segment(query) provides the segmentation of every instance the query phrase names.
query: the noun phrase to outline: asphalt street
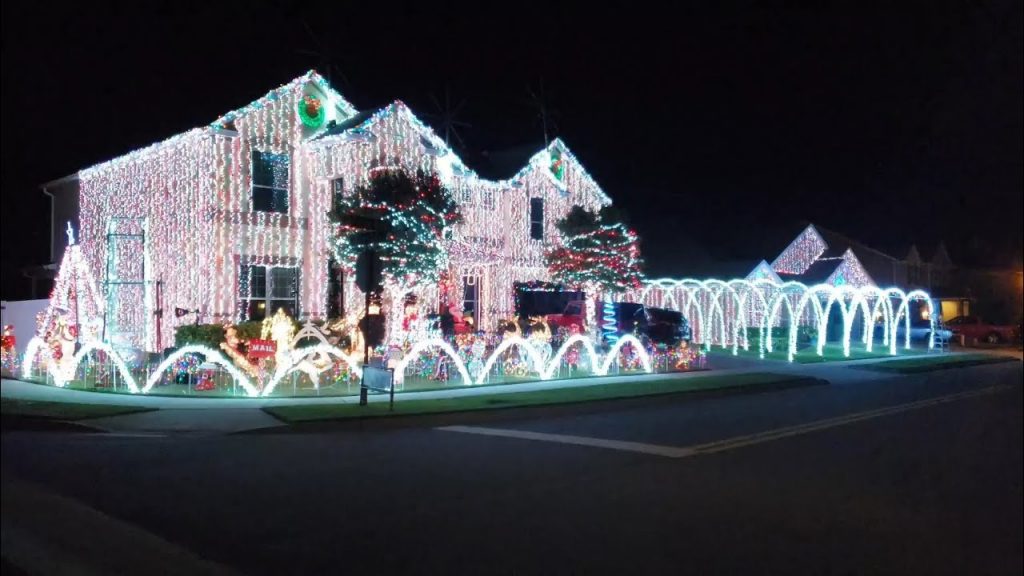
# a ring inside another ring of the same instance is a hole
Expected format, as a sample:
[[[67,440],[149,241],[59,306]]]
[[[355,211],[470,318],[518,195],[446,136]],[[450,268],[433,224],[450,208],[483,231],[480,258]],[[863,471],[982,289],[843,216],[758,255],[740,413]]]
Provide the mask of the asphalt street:
[[[403,422],[330,424],[234,435],[138,437],[56,432],[8,432],[2,438],[4,482],[19,481],[86,506],[180,547],[205,560],[248,574],[611,574],[1020,574],[1022,570],[1022,371],[1020,361],[909,376],[736,395],[704,397],[671,396],[632,401],[415,419]],[[114,536],[82,530],[85,543]],[[51,522],[68,522],[56,513]]]

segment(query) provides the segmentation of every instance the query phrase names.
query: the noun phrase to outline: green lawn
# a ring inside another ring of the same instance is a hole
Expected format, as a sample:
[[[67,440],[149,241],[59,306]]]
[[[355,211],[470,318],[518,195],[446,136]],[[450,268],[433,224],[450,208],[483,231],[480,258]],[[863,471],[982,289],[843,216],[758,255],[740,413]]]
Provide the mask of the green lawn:
[[[23,400],[3,398],[0,402],[0,414],[5,417],[9,416],[53,420],[71,421],[149,411],[154,409],[140,407],[97,404],[89,404]]]
[[[814,345],[806,346],[799,349],[793,359],[795,363],[806,364],[878,358],[891,358],[887,347],[876,344],[871,352],[865,350],[863,344],[858,342],[851,345],[849,357],[843,355],[843,346],[839,343],[827,343],[823,349],[823,356],[818,356]],[[788,344],[782,343],[773,343],[774,349],[771,353],[766,352],[763,359],[788,361]],[[759,347],[756,340],[752,340],[748,352],[740,347],[737,356],[747,358],[759,358]],[[897,356],[914,356],[927,353],[927,349],[921,348],[912,348],[908,351],[899,346],[897,350]],[[733,355],[731,345],[724,350],[718,346],[713,346],[709,354],[713,356]]]
[[[904,374],[917,373],[1004,362],[1017,362],[1018,360],[1012,357],[983,354],[960,354],[948,355],[944,354],[897,360],[853,366],[858,369]]]
[[[558,404],[721,389],[757,388],[778,385],[807,385],[824,383],[824,381],[811,378],[769,373],[752,373],[736,375],[705,375],[676,379],[654,378],[622,383],[600,384],[570,388],[441,399],[423,400],[404,400],[397,395],[393,412],[389,412],[387,402],[375,402],[365,406],[350,404],[327,404],[267,407],[263,410],[286,422],[294,422],[424,414]]]
[[[354,380],[349,384],[330,381],[325,378],[318,390],[307,376],[296,374],[294,378],[290,376],[284,378],[277,386],[269,397],[319,397],[359,395],[359,380]],[[212,390],[199,391],[185,384],[163,383],[153,387],[146,395],[150,396],[213,398],[227,397],[242,398],[248,396],[241,387],[233,388],[230,378],[221,377],[216,388]],[[404,385],[397,389],[396,393],[442,390],[465,387],[460,376],[456,373],[446,383],[416,376],[406,377]],[[622,370],[616,373],[613,368],[609,374],[597,377],[586,370],[560,370],[554,377],[560,379],[601,378],[644,373],[640,370]],[[123,383],[116,390],[109,387],[96,387],[93,382],[79,379],[68,381],[64,388],[101,393],[130,393]],[[474,386],[491,386],[540,381],[536,375],[532,374],[528,376],[515,376],[493,375],[486,383]],[[49,384],[44,377],[34,377],[23,381],[43,385]],[[140,381],[146,377],[141,374]]]

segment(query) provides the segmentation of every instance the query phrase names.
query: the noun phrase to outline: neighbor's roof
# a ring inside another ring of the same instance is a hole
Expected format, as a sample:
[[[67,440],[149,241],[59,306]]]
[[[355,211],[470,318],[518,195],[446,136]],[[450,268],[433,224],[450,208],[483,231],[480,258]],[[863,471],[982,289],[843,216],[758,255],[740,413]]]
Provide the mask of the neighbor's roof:
[[[789,274],[779,273],[779,277],[784,281],[798,281],[808,285],[824,283],[836,270],[843,262],[843,258],[830,257],[826,259],[820,259],[811,264],[811,266],[801,274]]]

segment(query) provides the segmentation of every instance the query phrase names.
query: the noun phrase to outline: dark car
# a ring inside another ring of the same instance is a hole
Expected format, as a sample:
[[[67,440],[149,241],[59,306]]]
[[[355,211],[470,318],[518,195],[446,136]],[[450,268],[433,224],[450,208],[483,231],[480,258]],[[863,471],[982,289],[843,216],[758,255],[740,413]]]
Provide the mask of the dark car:
[[[674,346],[683,341],[689,342],[691,338],[691,331],[687,319],[678,311],[656,308],[645,308],[646,316],[646,326],[643,332],[650,340],[656,343]]]
[[[658,308],[647,307],[642,304],[626,302],[617,302],[612,304],[615,310],[615,320],[616,326],[615,333],[619,335],[630,334],[646,338],[656,343],[673,346],[682,341],[690,342],[691,332],[689,324],[685,317],[678,311]],[[598,303],[598,315],[603,313],[605,303]]]

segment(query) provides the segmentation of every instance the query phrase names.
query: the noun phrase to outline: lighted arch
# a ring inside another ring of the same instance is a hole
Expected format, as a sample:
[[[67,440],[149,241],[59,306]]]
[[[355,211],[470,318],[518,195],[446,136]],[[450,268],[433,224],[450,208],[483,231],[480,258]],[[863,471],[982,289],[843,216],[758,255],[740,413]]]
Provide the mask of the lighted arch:
[[[582,334],[577,334],[572,336],[563,343],[549,361],[547,366],[540,375],[542,380],[546,380],[550,379],[558,368],[562,358],[570,349],[573,344],[580,343],[589,356],[591,371],[594,372],[597,368],[600,361],[600,357],[597,353],[591,340]],[[636,339],[631,335],[624,335],[618,340],[621,342],[625,339]]]
[[[33,377],[33,365],[37,356],[41,350],[46,350],[46,342],[38,336],[34,336],[27,344],[22,369],[22,378],[29,379]],[[47,352],[45,358],[46,368],[52,375],[57,369],[51,354]]]
[[[623,335],[609,351],[599,369],[594,371],[595,375],[602,376],[607,374],[612,363],[626,344],[630,344],[637,350],[641,363],[646,373],[652,373],[652,367],[650,358],[642,344],[634,335]]]
[[[922,290],[914,290],[906,294],[894,317],[893,325],[894,329],[893,333],[895,341],[896,328],[902,315],[905,320],[904,338],[905,340],[904,349],[910,349],[910,336],[911,328],[909,310],[909,301],[921,299],[926,301],[929,312],[929,349],[934,348],[935,316],[935,310],[930,295]],[[891,344],[891,350],[894,355],[895,352],[895,343]]]
[[[462,378],[465,385],[472,385],[473,381],[464,363],[452,346],[441,339],[433,338],[428,340],[419,342],[413,346],[407,355],[405,355],[395,368],[396,372],[401,371],[403,374],[409,363],[425,351],[432,348],[439,348],[450,357]]]
[[[799,318],[794,314],[794,310],[789,298],[789,294],[783,291],[776,295],[769,307],[769,312],[762,323],[761,334],[761,357],[763,358],[765,349],[769,353],[773,352],[772,332],[771,330],[774,326],[777,315],[784,304],[789,314],[790,327],[790,331],[794,330]]]
[[[171,367],[175,361],[188,354],[202,354],[207,361],[222,366],[229,373],[236,383],[242,387],[246,394],[252,397],[256,397],[260,395],[259,391],[252,383],[247,376],[240,371],[234,364],[224,358],[219,351],[200,345],[187,345],[177,350],[161,362],[147,380],[140,392],[147,393],[161,380],[164,371]]]
[[[485,362],[477,379],[477,384],[481,384],[485,383],[491,370],[502,354],[514,347],[526,352],[533,364],[533,370],[540,375],[544,373],[544,361],[537,349],[527,340],[519,336],[516,335],[508,337],[499,344]]]
[[[124,362],[120,355],[113,347],[106,343],[98,341],[91,341],[84,344],[82,348],[74,355],[70,369],[72,375],[76,373],[80,363],[90,353],[94,351],[102,351],[112,358],[115,366],[120,373],[130,392],[134,394],[140,392],[138,385],[127,366]],[[57,385],[61,387],[66,386],[67,380]],[[58,378],[54,375],[56,383]]]
[[[809,303],[813,303],[814,309],[817,313],[816,323],[818,335],[817,352],[819,356],[823,355],[824,340],[827,327],[829,308],[823,308],[819,300],[819,295],[824,293],[831,298],[835,287],[825,284],[820,284],[810,287],[803,286],[804,290],[796,309],[797,317],[802,318]],[[796,347],[797,331],[796,326],[791,326],[790,335],[790,358],[796,354]]]
[[[359,362],[336,346],[321,343],[313,346],[294,349],[289,355],[288,364],[277,368],[274,375],[262,392],[261,396],[269,396],[284,377],[296,370],[303,359],[309,356],[317,354],[323,354],[336,357],[344,361],[357,376],[362,376],[362,369]]]

